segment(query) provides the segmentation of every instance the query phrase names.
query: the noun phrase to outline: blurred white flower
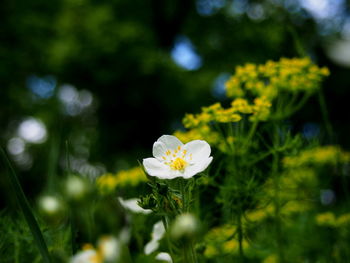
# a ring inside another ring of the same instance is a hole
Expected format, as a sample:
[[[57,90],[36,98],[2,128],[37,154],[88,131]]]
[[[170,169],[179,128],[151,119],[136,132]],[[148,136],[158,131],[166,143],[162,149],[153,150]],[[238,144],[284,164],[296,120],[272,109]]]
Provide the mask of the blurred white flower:
[[[156,260],[164,262],[171,263],[173,262],[171,257],[168,253],[162,252],[158,254],[157,255],[155,258]]]
[[[122,199],[124,198],[118,197],[118,200],[120,203],[125,209],[130,211],[136,213],[148,214],[152,212],[152,210],[148,209],[144,209],[138,205],[138,199],[136,198],[129,199],[127,200]]]
[[[46,214],[52,215],[57,213],[61,211],[63,207],[62,203],[57,197],[49,195],[47,195],[41,197],[38,202],[39,208],[40,210]]]
[[[175,239],[179,239],[184,237],[191,238],[193,237],[198,233],[199,229],[199,222],[195,216],[189,213],[185,213],[177,216],[171,228],[171,236]]]
[[[70,263],[97,263],[102,262],[96,250],[94,249],[88,249],[79,252],[71,258]]]
[[[153,156],[156,158],[147,158],[143,160],[143,165],[148,174],[162,179],[172,179],[178,177],[182,177],[186,179],[190,178],[196,174],[205,170],[211,162],[212,158],[210,155],[211,149],[208,143],[202,140],[196,140],[183,144],[179,139],[174,136],[168,135],[163,135],[153,144]]]
[[[87,194],[88,190],[88,185],[86,181],[82,178],[78,176],[69,176],[66,181],[65,184],[65,191],[67,195],[70,199],[76,200],[80,200],[81,199]]]
[[[114,262],[119,259],[121,252],[121,245],[120,241],[116,238],[112,236],[107,236],[100,238],[98,244],[98,249],[99,253],[102,257],[104,260],[109,262],[112,261]]]
[[[163,237],[165,233],[165,229],[162,221],[158,221],[153,227],[152,234],[151,234],[152,236],[151,241],[150,241],[145,245],[144,252],[147,255],[151,254],[153,252],[158,249],[159,245],[159,239],[160,241]]]

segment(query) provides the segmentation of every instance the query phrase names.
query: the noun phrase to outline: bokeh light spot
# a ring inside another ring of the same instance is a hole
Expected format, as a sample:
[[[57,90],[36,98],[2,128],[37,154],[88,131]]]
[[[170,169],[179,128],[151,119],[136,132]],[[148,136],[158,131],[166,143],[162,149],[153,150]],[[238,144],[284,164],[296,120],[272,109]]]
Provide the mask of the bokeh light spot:
[[[21,138],[30,143],[42,143],[46,140],[47,136],[47,132],[44,123],[37,119],[32,117],[26,119],[21,123],[20,124],[18,128],[18,134]]]
[[[175,42],[174,48],[172,49],[171,54],[172,58],[176,64],[185,69],[190,70],[195,70],[199,69],[202,65],[202,59],[196,52],[193,45],[190,40],[186,37],[179,37]]]

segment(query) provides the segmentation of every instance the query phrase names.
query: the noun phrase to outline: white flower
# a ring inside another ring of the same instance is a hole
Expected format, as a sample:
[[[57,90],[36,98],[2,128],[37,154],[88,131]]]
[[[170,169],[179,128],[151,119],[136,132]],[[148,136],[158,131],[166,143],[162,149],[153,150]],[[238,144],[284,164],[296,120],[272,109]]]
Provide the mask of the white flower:
[[[160,261],[169,263],[173,263],[171,256],[167,253],[163,252],[159,253],[158,253],[156,257],[155,258],[155,259]]]
[[[39,206],[41,210],[47,214],[52,215],[58,213],[63,208],[62,204],[60,200],[54,196],[46,195],[48,196],[42,196],[39,200]]]
[[[89,250],[84,250],[79,252],[70,259],[70,263],[95,263],[100,262],[98,254],[96,250],[94,249],[87,249]]]
[[[163,237],[165,233],[165,230],[164,225],[162,221],[158,221],[153,227],[152,234],[152,239],[145,245],[144,250],[145,254],[148,255],[158,249],[159,245],[159,239],[160,241]]]
[[[109,261],[107,262],[113,261],[115,262],[119,257],[121,253],[121,245],[120,241],[116,238],[112,236],[107,236],[100,238],[98,244],[98,250],[99,252],[102,256],[104,260],[105,261]]]
[[[199,229],[199,223],[196,217],[193,215],[189,213],[185,213],[177,216],[171,228],[171,234],[173,238],[178,239],[184,237],[189,237],[189,238],[193,237],[198,233]]]
[[[127,200],[122,199],[124,198],[118,197],[118,199],[120,203],[125,209],[135,213],[148,214],[152,212],[152,210],[148,209],[144,209],[138,205],[138,199],[136,198],[129,199]]]
[[[196,174],[205,170],[212,161],[212,157],[210,157],[211,149],[208,143],[202,140],[195,140],[184,144],[174,136],[168,135],[163,135],[153,144],[153,156],[156,158],[147,158],[143,160],[143,164],[148,174],[162,179],[172,179],[178,177],[182,177],[186,179],[190,178]]]

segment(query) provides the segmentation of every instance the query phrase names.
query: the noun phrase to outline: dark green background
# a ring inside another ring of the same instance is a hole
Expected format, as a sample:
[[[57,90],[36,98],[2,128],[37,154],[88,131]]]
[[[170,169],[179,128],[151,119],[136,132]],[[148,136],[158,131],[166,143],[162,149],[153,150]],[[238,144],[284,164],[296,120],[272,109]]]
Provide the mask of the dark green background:
[[[319,21],[295,1],[241,1],[137,0],[133,1],[119,0],[106,1],[86,0],[61,0],[45,1],[3,0],[0,7],[0,126],[1,146],[6,147],[8,140],[15,134],[17,125],[25,118],[31,116],[41,119],[48,129],[48,138],[45,143],[37,145],[27,145],[27,151],[34,159],[30,169],[16,165],[24,187],[29,196],[36,196],[45,185],[49,169],[61,176],[67,149],[71,155],[85,160],[95,165],[102,164],[111,172],[137,164],[137,160],[150,156],[152,143],[162,134],[170,134],[176,129],[181,127],[181,120],[186,112],[195,112],[204,106],[220,99],[213,96],[213,86],[216,79],[222,73],[234,73],[235,66],[248,62],[263,63],[270,59],[277,60],[281,57],[310,56],[318,65],[330,67],[331,75],[324,83],[324,94],[329,112],[329,117],[336,136],[331,139],[326,135],[317,97],[313,98],[291,121],[294,131],[302,131],[305,123],[314,123],[320,127],[319,137],[323,143],[338,143],[346,149],[350,147],[348,118],[350,85],[349,68],[338,65],[326,55],[326,47],[341,36],[341,28],[349,14],[349,2],[343,1],[342,15]],[[51,75],[57,80],[56,93],[60,85],[68,83],[80,90],[89,90],[94,96],[94,110],[74,117],[63,114],[56,95],[46,99],[40,98],[31,92],[27,84],[29,76],[44,78]],[[196,70],[187,70],[176,65],[170,56],[177,39],[182,36],[189,38],[202,60],[202,66]],[[250,12],[258,6],[265,10],[264,19],[254,19]],[[1,194],[6,204],[8,184],[1,175]],[[238,5],[244,3],[245,11],[240,14],[230,12],[233,4]],[[338,26],[325,30],[335,18],[341,18]],[[89,154],[81,154],[78,149],[83,143]],[[204,8],[210,12],[205,14],[198,12]]]

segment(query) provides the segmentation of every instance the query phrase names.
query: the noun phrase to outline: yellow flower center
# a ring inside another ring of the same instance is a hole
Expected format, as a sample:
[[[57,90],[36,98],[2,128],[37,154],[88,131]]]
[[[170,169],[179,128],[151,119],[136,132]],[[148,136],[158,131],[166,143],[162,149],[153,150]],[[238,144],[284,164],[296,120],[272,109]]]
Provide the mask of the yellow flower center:
[[[177,157],[177,158],[170,162],[169,167],[170,165],[171,169],[175,170],[179,170],[181,171],[185,169],[185,168],[188,164],[185,160],[179,157]]]

